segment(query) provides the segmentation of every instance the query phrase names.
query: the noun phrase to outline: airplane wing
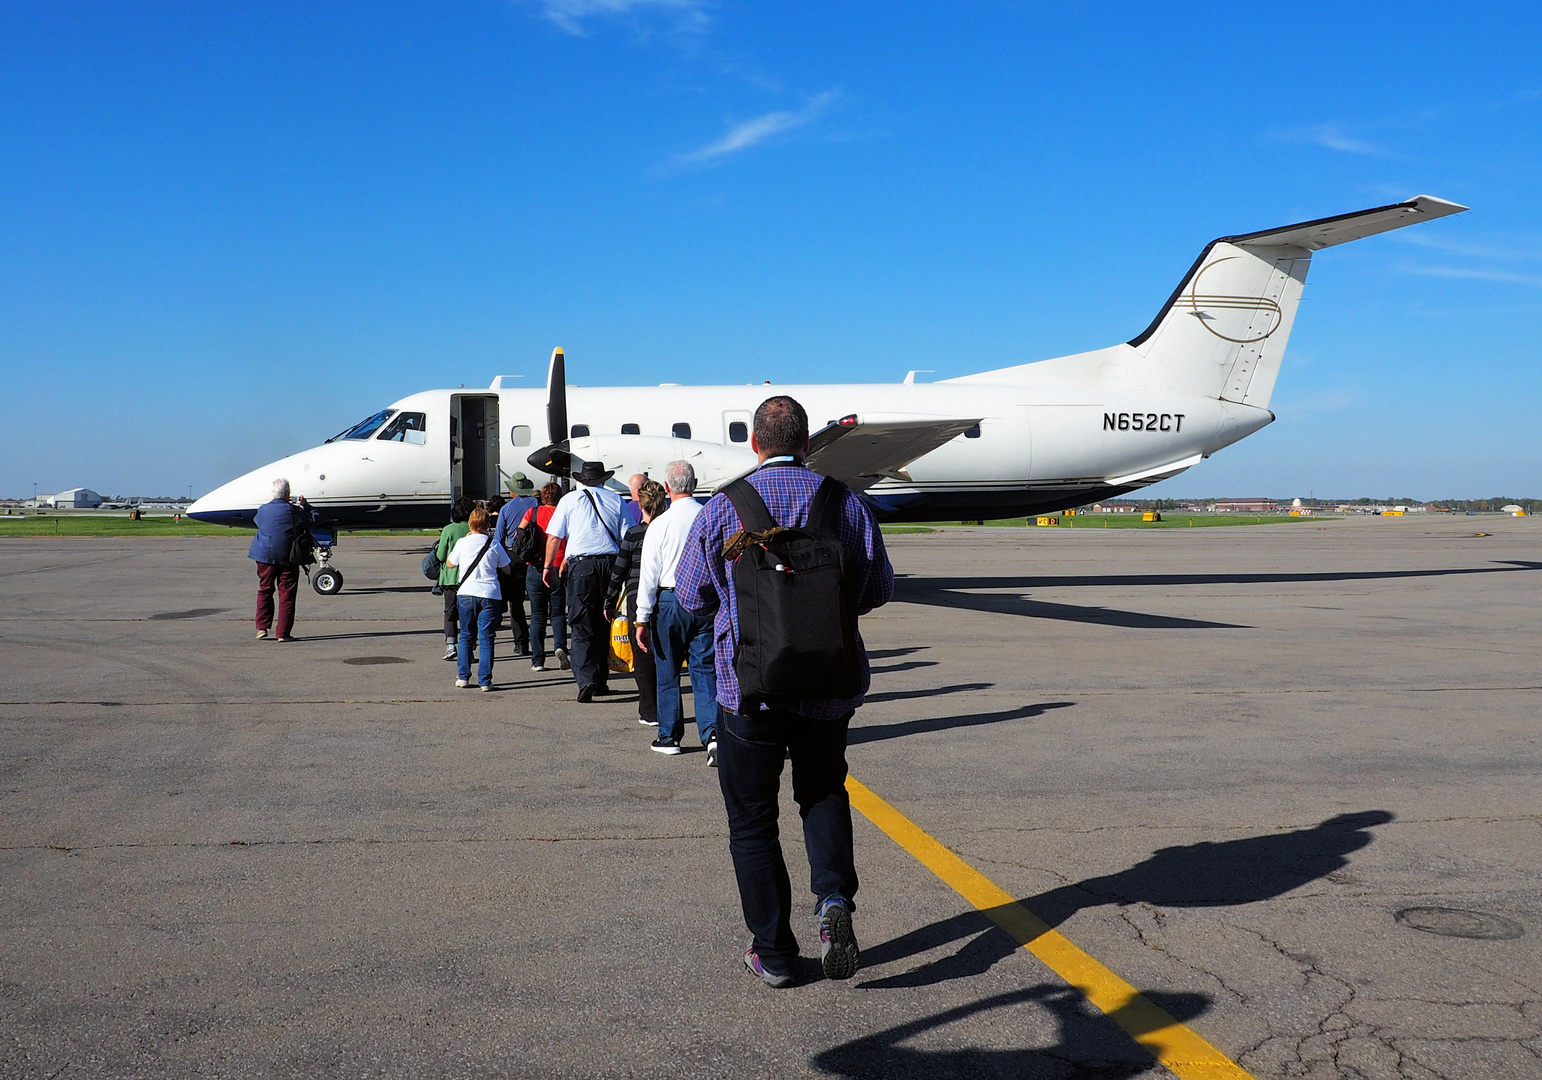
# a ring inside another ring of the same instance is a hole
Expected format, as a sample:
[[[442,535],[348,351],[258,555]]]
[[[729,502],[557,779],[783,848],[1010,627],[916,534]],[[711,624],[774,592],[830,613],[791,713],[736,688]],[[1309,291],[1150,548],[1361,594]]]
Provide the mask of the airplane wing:
[[[979,423],[981,419],[901,414],[868,414],[851,414],[811,435],[808,465],[816,471],[840,479],[855,491],[863,491],[885,478],[909,480],[902,470],[913,461],[939,447]]]

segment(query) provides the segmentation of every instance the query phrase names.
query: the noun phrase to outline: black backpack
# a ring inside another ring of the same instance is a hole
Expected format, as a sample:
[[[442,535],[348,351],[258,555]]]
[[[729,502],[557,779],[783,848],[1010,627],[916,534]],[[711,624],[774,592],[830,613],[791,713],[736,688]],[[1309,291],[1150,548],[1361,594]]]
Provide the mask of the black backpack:
[[[314,537],[310,531],[302,526],[298,526],[293,534],[287,560],[289,564],[304,567],[312,565],[316,562],[315,554],[316,542]]]
[[[523,527],[512,530],[507,553],[514,564],[544,565],[546,535],[537,523],[532,509],[529,523]]]
[[[861,691],[861,669],[856,643],[856,590],[846,550],[839,538],[842,499],[848,489],[839,481],[826,476],[814,497],[805,528],[779,527],[756,490],[744,478],[722,489],[738,513],[743,529],[729,543],[723,554],[732,562],[732,579],[738,609],[739,647],[735,665],[743,706],[791,704],[802,700],[855,698]]]

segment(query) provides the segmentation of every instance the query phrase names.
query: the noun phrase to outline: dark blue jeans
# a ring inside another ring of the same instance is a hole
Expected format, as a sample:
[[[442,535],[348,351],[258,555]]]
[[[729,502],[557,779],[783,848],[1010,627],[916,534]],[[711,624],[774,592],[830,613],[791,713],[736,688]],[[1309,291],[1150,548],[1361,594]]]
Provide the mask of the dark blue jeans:
[[[461,594],[458,598],[458,610],[460,625],[460,635],[457,656],[458,675],[460,679],[470,679],[469,663],[472,650],[472,634],[476,634],[479,649],[477,681],[479,685],[490,685],[493,664],[494,632],[501,602],[495,599]]]
[[[673,590],[660,590],[650,626],[654,646],[657,650],[657,690],[659,738],[680,741],[684,735],[684,715],[678,673],[682,660],[686,663],[690,675],[698,734],[704,746],[716,736],[719,714],[717,699],[712,618],[695,615],[677,604]]]
[[[553,633],[554,648],[567,648],[564,588],[560,581],[554,588],[547,588],[542,580],[542,572],[540,567],[529,565],[526,572],[526,590],[530,606],[529,642],[532,664],[545,664],[545,634],[549,620]]]
[[[778,789],[784,758],[791,755],[793,796],[801,814],[816,910],[834,896],[853,902],[859,884],[854,864],[851,808],[845,787],[847,730],[852,713],[835,720],[814,720],[780,708],[749,717],[723,712],[719,732],[718,774],[729,823],[730,847],[745,920],[759,955],[772,971],[787,972],[799,949],[791,928],[791,888],[778,834]]]

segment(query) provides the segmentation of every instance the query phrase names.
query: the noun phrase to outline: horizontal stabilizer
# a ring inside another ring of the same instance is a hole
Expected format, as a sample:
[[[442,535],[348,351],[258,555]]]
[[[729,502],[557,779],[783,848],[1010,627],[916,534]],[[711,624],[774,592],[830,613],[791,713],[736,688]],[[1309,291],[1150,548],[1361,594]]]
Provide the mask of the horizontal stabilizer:
[[[811,436],[808,464],[813,470],[842,481],[854,490],[862,491],[885,478],[908,479],[901,471],[910,463],[941,446],[979,423],[981,418],[938,417],[909,414],[852,414]]]
[[[1468,207],[1427,195],[1420,195],[1404,202],[1296,224],[1254,233],[1222,238],[1215,242],[1254,247],[1298,247],[1313,251],[1363,238],[1409,225],[1467,211]]]

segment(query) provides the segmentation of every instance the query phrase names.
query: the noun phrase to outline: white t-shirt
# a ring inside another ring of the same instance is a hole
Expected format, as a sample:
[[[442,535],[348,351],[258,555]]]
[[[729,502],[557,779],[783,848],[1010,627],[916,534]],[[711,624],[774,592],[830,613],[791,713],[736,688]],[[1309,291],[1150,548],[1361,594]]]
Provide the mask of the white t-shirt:
[[[637,622],[649,622],[657,603],[658,592],[662,588],[674,589],[676,572],[691,527],[703,507],[693,499],[689,497],[671,501],[667,510],[653,521],[645,535],[641,552],[637,607]]]
[[[502,599],[497,576],[497,569],[510,565],[511,561],[501,546],[491,540],[487,534],[470,533],[458,541],[451,550],[446,560],[447,565],[458,568],[471,565],[486,544],[491,542],[492,548],[476,564],[469,576],[461,574],[458,595],[481,597],[491,599]]]

